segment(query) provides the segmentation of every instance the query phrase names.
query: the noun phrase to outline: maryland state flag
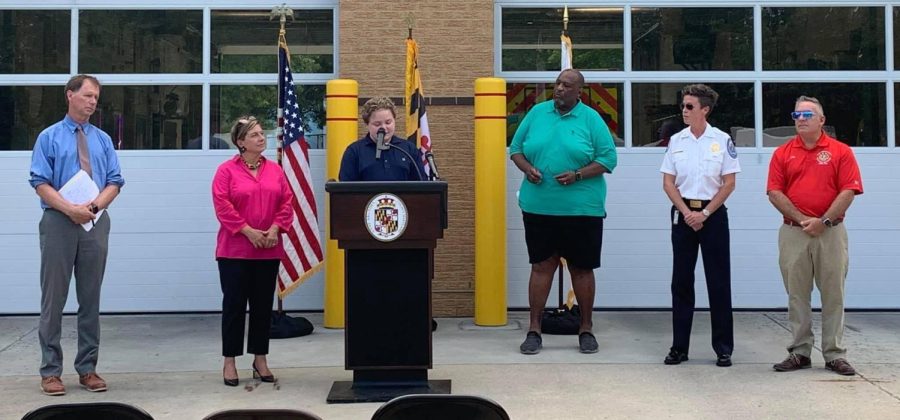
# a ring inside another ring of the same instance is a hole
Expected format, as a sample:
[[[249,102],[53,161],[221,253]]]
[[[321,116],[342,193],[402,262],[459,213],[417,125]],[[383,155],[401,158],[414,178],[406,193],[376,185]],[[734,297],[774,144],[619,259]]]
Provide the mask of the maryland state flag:
[[[560,37],[561,39],[561,70],[564,70],[573,68],[572,63],[572,50],[573,48],[571,39],[564,30]]]
[[[430,138],[430,132],[426,113],[423,88],[418,67],[418,47],[415,40],[410,37],[406,40],[407,47],[405,80],[406,116],[406,136],[408,140],[416,143],[419,147],[422,155],[425,172],[430,178],[434,177],[425,156],[431,152],[432,146]]]

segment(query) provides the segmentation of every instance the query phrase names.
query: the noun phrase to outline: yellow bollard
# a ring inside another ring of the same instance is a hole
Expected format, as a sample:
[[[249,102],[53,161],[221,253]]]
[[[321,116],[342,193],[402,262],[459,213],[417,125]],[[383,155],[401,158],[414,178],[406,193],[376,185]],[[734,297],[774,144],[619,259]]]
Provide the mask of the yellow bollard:
[[[506,111],[506,84],[503,78],[480,78],[475,81],[475,250],[475,324],[481,326],[504,326],[507,322],[506,217],[506,162],[507,158],[506,137],[507,120]]]
[[[358,113],[358,84],[356,80],[336,79],[326,83],[326,179],[338,179],[341,158],[347,146],[356,140]],[[330,239],[330,216],[326,218],[326,263],[324,295],[324,328],[345,328],[345,311],[344,252],[338,248],[336,240]],[[330,214],[330,200],[326,199],[326,215]]]

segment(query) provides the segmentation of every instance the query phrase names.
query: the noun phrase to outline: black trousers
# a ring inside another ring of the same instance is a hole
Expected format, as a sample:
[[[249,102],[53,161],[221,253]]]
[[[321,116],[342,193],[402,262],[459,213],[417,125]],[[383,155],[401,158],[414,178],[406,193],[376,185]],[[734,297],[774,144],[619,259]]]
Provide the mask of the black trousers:
[[[711,316],[712,346],[717,355],[732,354],[734,345],[733,340],[733,324],[730,281],[730,242],[727,209],[722,206],[709,217],[700,231],[695,231],[684,222],[683,216],[679,212],[676,223],[672,224],[673,269],[671,289],[673,312],[673,344],[671,348],[688,354],[695,302],[694,274],[698,256],[698,248],[702,251],[704,270],[706,279]],[[674,205],[670,212],[670,220],[676,220]]]
[[[268,355],[272,308],[279,260],[226,259],[221,257],[218,261],[221,288],[223,293],[222,312],[222,351],[224,357],[235,357],[243,354],[246,309],[249,303],[249,327],[247,345],[247,352],[256,355]]]

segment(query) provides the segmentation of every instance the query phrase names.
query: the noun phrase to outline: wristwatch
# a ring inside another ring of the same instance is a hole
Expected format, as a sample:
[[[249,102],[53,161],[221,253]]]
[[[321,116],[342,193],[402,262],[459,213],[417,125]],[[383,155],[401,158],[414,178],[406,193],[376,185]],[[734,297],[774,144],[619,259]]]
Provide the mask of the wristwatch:
[[[821,219],[821,220],[826,227],[833,227],[834,224],[833,223],[829,218],[825,217]]]
[[[583,179],[582,174],[580,170],[580,169],[575,171],[575,177],[576,181],[580,181]]]
[[[710,217],[711,213],[705,208],[701,210],[701,213],[706,217]]]
[[[97,214],[99,210],[98,206],[96,204],[92,203],[90,205],[90,210],[93,214]]]

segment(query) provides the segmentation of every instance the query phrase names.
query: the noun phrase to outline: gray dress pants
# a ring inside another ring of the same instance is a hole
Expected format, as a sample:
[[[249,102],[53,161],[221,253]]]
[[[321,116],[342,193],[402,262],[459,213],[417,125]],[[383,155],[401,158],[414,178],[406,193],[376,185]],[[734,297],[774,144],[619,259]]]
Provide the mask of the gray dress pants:
[[[100,333],[99,316],[100,293],[108,252],[108,239],[110,228],[110,220],[107,211],[95,221],[95,227],[88,232],[60,212],[52,209],[46,209],[39,225],[39,233],[41,253],[41,315],[39,325],[39,340],[42,352],[40,372],[42,377],[62,375],[63,354],[60,342],[62,317],[73,272],[76,280],[76,294],[79,307],[77,316],[78,350],[75,360],[75,369],[80,376],[94,371],[98,358]]]

